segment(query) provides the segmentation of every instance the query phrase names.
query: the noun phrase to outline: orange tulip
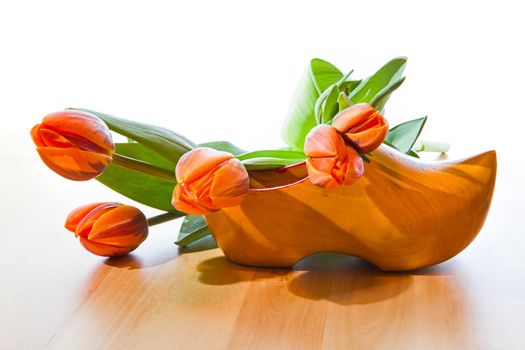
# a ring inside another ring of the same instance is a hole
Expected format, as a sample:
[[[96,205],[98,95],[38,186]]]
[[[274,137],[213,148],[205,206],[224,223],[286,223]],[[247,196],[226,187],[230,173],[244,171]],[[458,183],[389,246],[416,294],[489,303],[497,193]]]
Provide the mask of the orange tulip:
[[[66,110],[53,113],[45,117],[42,122],[32,128],[31,135],[41,158],[47,166],[60,175],[66,178],[79,181],[92,179],[102,173],[112,160],[112,154],[115,149],[109,129],[103,121],[97,117],[88,113],[78,111]]]
[[[334,117],[332,124],[339,132],[343,133],[345,141],[355,147],[359,153],[369,153],[379,147],[384,140],[388,132],[388,124],[382,115],[370,105],[366,103],[358,103],[343,110]]]
[[[87,250],[96,255],[109,257],[114,256],[121,256],[127,254],[135,249],[147,238],[148,232],[148,226],[147,219],[141,211],[134,207],[113,202],[105,202],[89,204],[78,208],[72,211],[67,218],[65,225],[67,229],[75,233],[75,237],[79,238],[80,242]]]
[[[304,152],[307,157],[306,164],[310,181],[318,186],[326,188],[332,188],[353,183],[363,174],[364,170],[363,161],[357,152],[350,146],[347,146],[336,128],[326,125],[319,125],[313,128],[307,136],[305,142]]]
[[[203,215],[227,207],[236,206],[243,201],[249,190],[249,176],[242,163],[231,154],[204,147],[193,150],[183,155],[176,166],[176,178],[178,183],[173,192],[172,204],[178,210],[194,215]]]

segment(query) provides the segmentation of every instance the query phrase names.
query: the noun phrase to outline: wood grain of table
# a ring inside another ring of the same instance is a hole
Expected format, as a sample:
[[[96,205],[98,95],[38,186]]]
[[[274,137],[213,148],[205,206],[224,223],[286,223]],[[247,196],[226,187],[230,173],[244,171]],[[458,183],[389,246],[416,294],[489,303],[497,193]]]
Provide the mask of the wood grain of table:
[[[115,259],[107,259],[88,254],[62,225],[67,212],[76,206],[98,200],[126,200],[95,182],[72,183],[58,177],[42,165],[28,141],[21,141],[20,149],[2,156],[0,255],[0,349],[7,349],[394,349],[525,349],[525,274],[524,241],[523,166],[505,155],[499,158],[499,173],[493,204],[485,226],[475,241],[457,257],[434,267],[405,273],[385,273],[357,258],[332,254],[319,254],[305,259],[290,270],[245,267],[228,262],[219,249],[181,251],[174,245],[178,224],[167,224],[153,228],[147,241],[131,255]],[[13,135],[3,135],[2,149],[17,138]],[[199,248],[206,248],[211,241],[204,241]]]

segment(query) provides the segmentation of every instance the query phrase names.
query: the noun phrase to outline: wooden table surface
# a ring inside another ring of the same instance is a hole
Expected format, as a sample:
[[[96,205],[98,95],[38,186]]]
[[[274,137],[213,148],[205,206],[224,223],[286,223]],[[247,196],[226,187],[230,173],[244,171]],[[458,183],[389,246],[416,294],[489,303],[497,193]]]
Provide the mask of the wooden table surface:
[[[24,133],[24,140],[12,133],[4,133],[0,145],[3,150],[2,159],[0,242],[0,349],[7,349],[131,349],[403,349],[525,349],[525,268],[523,228],[525,223],[522,180],[525,176],[522,163],[509,155],[499,154],[499,175],[493,204],[486,223],[478,238],[460,255],[435,267],[406,273],[384,273],[357,258],[338,255],[322,254],[305,259],[292,270],[247,268],[228,262],[218,249],[183,253],[173,244],[179,223],[171,223],[153,228],[147,241],[131,255],[117,259],[107,259],[88,254],[62,225],[68,211],[78,205],[100,200],[117,200],[129,202],[95,182],[73,183],[60,178],[43,166]]]

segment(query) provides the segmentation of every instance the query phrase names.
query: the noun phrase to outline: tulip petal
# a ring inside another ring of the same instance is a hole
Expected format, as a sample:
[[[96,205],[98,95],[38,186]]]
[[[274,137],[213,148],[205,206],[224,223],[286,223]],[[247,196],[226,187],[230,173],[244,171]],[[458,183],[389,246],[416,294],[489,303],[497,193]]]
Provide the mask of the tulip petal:
[[[337,130],[333,127],[325,125],[319,125],[311,131],[307,137],[305,145],[305,152],[308,157],[306,163],[310,181],[318,186],[326,188],[334,188],[345,184],[349,184],[353,182],[363,174],[364,166],[361,158],[354,148],[350,145],[346,145],[343,139]]]
[[[105,202],[100,202],[98,203],[94,203],[81,206],[71,211],[66,220],[65,224],[65,228],[72,232],[75,232],[78,225],[86,215],[98,207],[109,204]],[[119,204],[117,203],[111,203],[114,204]]]
[[[369,119],[371,117],[377,112],[373,107],[366,103],[358,103],[347,108],[342,111],[335,116],[332,122],[332,126],[336,128],[339,132],[344,133],[348,132],[348,131]]]
[[[209,173],[204,173],[201,177],[192,179],[185,182],[185,187],[187,191],[188,198],[192,198],[194,201],[198,201],[199,203],[208,207],[212,206],[211,202],[209,198],[210,194],[210,188],[216,171],[219,167],[211,168]],[[219,164],[225,164],[224,163]]]
[[[211,213],[211,210],[202,206],[193,198],[189,198],[190,195],[187,194],[183,184],[178,183],[175,188],[172,199],[172,204],[175,209],[186,213],[192,215],[203,215]]]
[[[135,207],[129,206],[114,202],[102,202],[82,206],[72,211],[66,221],[66,228],[70,229],[75,228],[75,236],[79,238],[81,244],[89,251],[97,255],[104,256],[117,256],[124,255],[135,249],[147,238],[148,232],[148,221],[142,212]]]
[[[38,146],[44,147],[67,148],[79,148],[75,144],[56,132],[52,130],[43,128],[39,127],[41,128],[36,129],[36,133],[38,136],[39,143],[42,143]]]
[[[354,182],[362,176],[364,172],[364,164],[362,159],[356,151],[352,148],[348,146],[348,162],[347,160],[348,167],[345,178],[344,185],[348,185]]]
[[[354,133],[358,133],[372,128],[377,127],[382,125],[382,121],[381,119],[377,117],[379,112],[375,111],[376,112],[371,115],[365,120],[358,124],[354,127],[349,130],[350,132]]]
[[[195,149],[185,154],[177,165],[176,172],[178,183],[173,193],[172,204],[178,210],[194,215],[204,215],[222,208],[241,204],[249,190],[249,176],[242,163],[231,154],[204,147]]]
[[[124,247],[98,243],[90,241],[87,239],[81,237],[79,240],[83,247],[90,252],[96,255],[107,257],[111,257],[122,256],[127,254],[136,249],[139,246],[126,246]]]
[[[79,181],[83,181],[91,179],[99,175],[110,163],[112,159],[110,156],[104,154],[76,149],[74,148],[66,148],[66,149],[50,147],[37,147],[37,150],[41,158],[47,166],[60,175],[71,180]]]
[[[386,136],[388,132],[388,125],[382,125],[373,128],[356,133],[345,133],[344,135],[345,139],[349,140],[358,149],[360,153],[369,153],[376,149],[382,143]]]
[[[147,221],[143,213],[135,207],[125,205],[121,205],[108,211],[103,212],[94,223],[87,237],[88,240],[96,243],[122,247],[131,246],[138,246],[147,238],[148,232],[148,228]]]
[[[46,146],[44,140],[41,139],[39,132],[40,128],[40,124],[36,124],[31,130],[30,133],[32,139],[36,146],[40,147],[45,146]]]
[[[81,149],[101,152],[107,154],[113,153],[115,149],[109,129],[101,119],[89,113],[71,110],[66,110],[50,114],[43,119],[41,124],[41,128],[50,129],[65,137],[77,145]]]
[[[233,155],[229,153],[220,151],[205,147],[200,147],[186,153],[182,156],[177,164],[176,173],[177,182],[181,183],[184,182],[189,182],[199,178],[207,173],[211,172],[215,167],[233,157]]]
[[[317,127],[313,128],[307,136],[304,148],[305,155],[308,157],[326,157],[337,156],[339,149],[344,146],[344,142],[339,135],[337,129],[328,125],[318,125]]]
[[[103,203],[103,204],[92,210],[88,213],[86,215],[78,224],[75,232],[75,236],[78,237],[88,238],[89,235],[95,223],[101,216],[117,207],[122,206],[122,204],[118,203]]]
[[[212,185],[211,184],[209,197],[213,203],[214,207],[218,209],[226,207],[236,206],[242,202],[248,193],[250,183],[248,174],[245,168],[238,159],[232,158],[215,172]]]
[[[312,164],[311,159],[306,160],[307,171],[308,169],[309,180],[314,184],[321,187],[326,188],[332,188],[338,185],[336,181],[335,181],[330,173],[324,172],[319,170]]]
[[[181,184],[184,191],[185,198],[190,202],[197,208],[201,208],[199,210],[210,212],[216,210],[210,198],[210,188],[213,181],[214,173],[216,170],[216,168],[212,168],[211,172],[205,174],[199,178]]]
[[[316,170],[329,174],[332,169],[336,166],[337,156],[333,156],[335,157],[312,158],[309,159],[310,165],[316,169]]]
[[[388,132],[388,124],[382,115],[371,106],[365,103],[361,103],[349,107],[339,113],[333,120],[333,126],[340,132],[344,134],[344,138],[347,144],[355,148],[360,153],[369,153],[376,149],[384,140]]]

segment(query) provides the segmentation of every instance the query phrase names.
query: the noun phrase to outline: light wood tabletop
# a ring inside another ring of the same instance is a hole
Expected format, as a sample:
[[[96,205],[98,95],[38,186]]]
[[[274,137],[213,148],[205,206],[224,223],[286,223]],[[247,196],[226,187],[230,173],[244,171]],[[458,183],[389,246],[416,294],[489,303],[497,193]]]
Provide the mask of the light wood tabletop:
[[[179,222],[152,227],[148,240],[129,256],[113,259],[97,257],[85,251],[71,234],[63,228],[63,221],[70,209],[82,204],[102,200],[130,201],[116,195],[96,182],[73,183],[56,176],[40,162],[28,138],[21,140],[13,133],[3,134],[1,145],[3,150],[15,142],[21,145],[12,153],[4,153],[2,157],[0,255],[0,349],[131,349],[506,349],[521,349],[525,347],[525,281],[524,237],[523,166],[505,154],[499,157],[499,173],[493,204],[484,228],[474,242],[460,255],[435,267],[404,273],[386,273],[359,259],[343,255],[321,254],[306,258],[290,270],[245,267],[228,262],[219,249],[181,251],[174,244]],[[209,247],[209,240],[192,249]]]

